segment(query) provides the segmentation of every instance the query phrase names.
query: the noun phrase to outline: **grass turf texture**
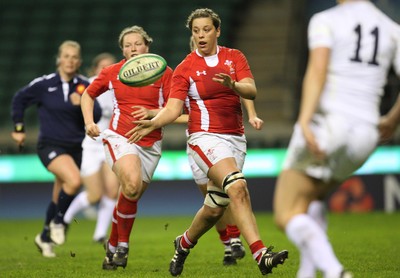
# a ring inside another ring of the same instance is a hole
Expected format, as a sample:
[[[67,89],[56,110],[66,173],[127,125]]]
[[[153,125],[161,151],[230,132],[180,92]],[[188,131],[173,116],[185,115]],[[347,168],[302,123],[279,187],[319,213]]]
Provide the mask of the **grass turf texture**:
[[[43,220],[0,220],[0,232],[1,236],[0,247],[2,251],[0,267],[0,277],[171,277],[168,271],[169,262],[174,253],[172,241],[189,226],[192,217],[140,217],[136,219],[131,237],[128,265],[125,269],[120,268],[116,271],[104,271],[101,267],[104,256],[104,250],[100,244],[91,242],[95,222],[90,220],[80,219],[70,225],[66,244],[55,248],[58,258],[48,259],[41,256],[33,242],[36,234],[41,230]],[[369,213],[367,214],[357,214],[329,215],[329,235],[337,255],[346,268],[352,271],[356,277],[373,277],[386,278],[399,277],[400,269],[400,214]],[[222,266],[223,249],[214,228],[203,236],[186,261],[182,277],[262,277],[246,244],[246,256],[235,266]],[[276,246],[274,250],[289,249],[289,259],[273,271],[272,277],[295,277],[298,264],[298,251],[273,224],[272,215],[268,213],[258,213],[256,216],[264,244]]]

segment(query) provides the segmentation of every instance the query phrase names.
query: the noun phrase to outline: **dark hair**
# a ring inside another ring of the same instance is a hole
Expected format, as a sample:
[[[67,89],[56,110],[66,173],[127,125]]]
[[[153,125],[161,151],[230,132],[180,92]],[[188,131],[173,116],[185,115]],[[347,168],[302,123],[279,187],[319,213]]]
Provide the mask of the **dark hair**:
[[[191,12],[191,13],[188,18],[186,23],[186,27],[190,30],[192,30],[192,24],[194,19],[201,18],[211,18],[212,21],[215,28],[218,29],[221,25],[221,20],[219,16],[212,10],[208,8],[200,8]]]

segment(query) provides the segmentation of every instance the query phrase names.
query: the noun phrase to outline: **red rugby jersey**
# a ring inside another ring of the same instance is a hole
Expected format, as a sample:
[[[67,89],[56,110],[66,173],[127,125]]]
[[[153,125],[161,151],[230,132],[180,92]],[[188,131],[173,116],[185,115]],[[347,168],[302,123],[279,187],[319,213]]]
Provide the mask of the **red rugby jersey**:
[[[127,61],[124,59],[119,62],[103,69],[96,79],[93,81],[87,89],[88,94],[94,98],[109,90],[113,92],[115,97],[114,104],[113,115],[110,122],[109,129],[123,136],[129,131],[137,125],[131,122],[135,120],[131,114],[133,110],[132,106],[138,105],[150,109],[158,109],[164,107],[167,101],[169,95],[172,75],[172,69],[168,66],[162,77],[153,84],[142,87],[131,87],[124,84],[118,80],[118,74],[121,67]],[[136,143],[139,145],[145,147],[153,145],[155,141],[162,139],[162,129],[156,129]]]
[[[239,81],[244,78],[253,78],[251,71],[246,58],[239,50],[218,46],[218,53],[210,57],[202,57],[195,51],[191,53],[178,65],[173,74],[172,81],[170,98],[177,98],[183,101],[188,97],[189,99],[189,119],[188,130],[189,134],[197,132],[208,132],[213,133],[242,135],[244,131],[243,121],[240,96],[232,90],[212,80],[215,74],[220,73],[225,73],[230,75],[234,81]]]

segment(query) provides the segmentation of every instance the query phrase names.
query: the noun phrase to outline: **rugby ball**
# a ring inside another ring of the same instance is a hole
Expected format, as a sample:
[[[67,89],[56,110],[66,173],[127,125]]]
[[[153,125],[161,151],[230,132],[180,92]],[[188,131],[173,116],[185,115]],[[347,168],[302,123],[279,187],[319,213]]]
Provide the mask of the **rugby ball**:
[[[136,87],[141,87],[146,86],[152,84],[161,78],[167,67],[167,63],[164,58],[156,54],[150,53],[146,53],[135,56],[126,61],[121,68],[119,72],[119,80],[123,83],[129,86]]]

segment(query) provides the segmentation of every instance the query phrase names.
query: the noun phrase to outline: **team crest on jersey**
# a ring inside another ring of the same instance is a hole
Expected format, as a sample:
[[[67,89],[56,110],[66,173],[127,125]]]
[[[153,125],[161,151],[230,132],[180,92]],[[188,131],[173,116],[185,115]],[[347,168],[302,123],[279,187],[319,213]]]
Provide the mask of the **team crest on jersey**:
[[[206,71],[204,70],[202,71],[196,71],[197,76],[203,75],[207,75]]]
[[[85,91],[86,87],[84,84],[78,84],[76,87],[76,92],[81,95]]]
[[[235,70],[233,66],[233,61],[229,60],[226,60],[224,64],[225,65],[229,67],[229,70],[230,74],[234,74],[235,72]]]

